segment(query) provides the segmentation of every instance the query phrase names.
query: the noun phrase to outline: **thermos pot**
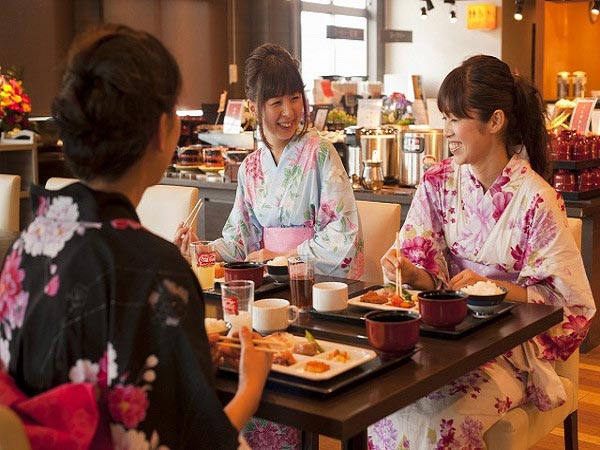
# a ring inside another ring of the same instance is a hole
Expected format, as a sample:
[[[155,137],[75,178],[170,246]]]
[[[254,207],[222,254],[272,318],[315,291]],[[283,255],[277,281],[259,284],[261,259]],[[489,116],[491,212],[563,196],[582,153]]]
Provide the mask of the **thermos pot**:
[[[402,132],[401,147],[402,151],[401,162],[401,171],[400,184],[404,186],[415,186],[419,184],[423,174],[429,167],[448,157],[449,154],[446,140],[444,139],[443,130],[439,129],[431,129],[429,130],[410,130]]]
[[[398,141],[399,130],[390,126],[388,127],[384,126],[375,128],[363,128],[359,130],[359,139],[361,150],[361,158],[362,162],[369,161],[381,161],[381,166],[385,184],[397,184],[400,176],[400,155]]]

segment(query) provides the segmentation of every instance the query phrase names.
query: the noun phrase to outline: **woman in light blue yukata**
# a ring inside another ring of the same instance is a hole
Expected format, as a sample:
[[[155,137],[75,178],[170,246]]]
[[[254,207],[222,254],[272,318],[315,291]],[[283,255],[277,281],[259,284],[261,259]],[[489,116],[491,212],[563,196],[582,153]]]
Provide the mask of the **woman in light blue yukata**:
[[[263,44],[252,52],[246,62],[246,93],[258,123],[260,140],[258,149],[246,158],[240,167],[235,203],[223,230],[223,237],[214,242],[219,257],[225,261],[266,261],[278,256],[313,256],[317,274],[359,279],[364,269],[363,244],[357,207],[347,174],[333,145],[313,131],[307,131],[308,109],[298,63],[286,49],[274,44]],[[174,241],[184,249],[194,236],[181,227]]]

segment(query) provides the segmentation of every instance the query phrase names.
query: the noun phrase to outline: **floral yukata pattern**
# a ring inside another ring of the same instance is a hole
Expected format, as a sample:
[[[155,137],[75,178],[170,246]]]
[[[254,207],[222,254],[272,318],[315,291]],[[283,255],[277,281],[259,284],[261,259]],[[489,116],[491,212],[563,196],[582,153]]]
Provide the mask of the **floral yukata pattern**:
[[[0,277],[0,401],[18,412],[26,406],[36,414],[28,413],[26,430],[33,450],[72,449],[154,450],[211,448],[216,449],[238,449],[238,433],[229,421],[216,394],[208,341],[204,328],[204,305],[196,278],[176,247],[147,231],[141,226],[131,203],[121,195],[96,192],[79,183],[54,192],[33,187],[34,220],[14,243],[6,256]]]
[[[468,165],[456,166],[451,158],[443,161],[426,172],[415,196],[400,236],[402,253],[414,263],[428,271],[444,283],[464,269],[470,269],[491,279],[504,280],[526,287],[529,302],[557,305],[564,307],[564,319],[561,324],[480,367],[476,370],[378,422],[369,428],[369,446],[371,450],[422,449],[485,449],[483,435],[506,411],[529,401],[544,412],[565,403],[566,393],[550,363],[554,359],[566,360],[584,339],[595,311],[594,303],[581,257],[568,227],[563,198],[531,168],[524,148],[522,153],[514,155],[495,182],[485,192]]]
[[[292,140],[284,150],[277,166],[269,149],[263,145],[243,161],[238,174],[238,186],[234,206],[223,230],[223,238],[215,241],[215,247],[226,261],[243,260],[250,252],[262,249],[262,229],[268,227],[308,227],[314,230],[314,237],[297,246],[298,255],[314,256],[316,263],[316,272],[325,275],[359,279],[364,270],[363,243],[358,213],[352,189],[338,154],[330,143],[322,139],[314,132],[309,132],[297,140]]]

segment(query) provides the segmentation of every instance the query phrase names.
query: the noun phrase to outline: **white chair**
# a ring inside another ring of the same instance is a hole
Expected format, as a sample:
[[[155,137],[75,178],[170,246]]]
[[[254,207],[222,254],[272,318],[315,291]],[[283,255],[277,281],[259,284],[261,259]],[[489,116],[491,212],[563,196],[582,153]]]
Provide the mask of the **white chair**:
[[[22,421],[11,409],[3,405],[0,405],[0,450],[31,450]]]
[[[187,217],[197,202],[199,197],[198,188],[190,187],[163,185],[155,185],[147,188],[143,195],[141,200],[137,207],[137,212],[141,222],[147,229],[169,241],[172,241],[179,223],[183,222]],[[195,230],[195,219],[190,227]]]
[[[52,177],[47,180],[45,187],[48,190],[59,190],[71,184],[78,182],[80,180],[73,178],[68,178]]]
[[[10,175],[0,174],[0,229],[15,231],[19,231],[20,197],[20,193],[21,179],[19,175]]]
[[[364,242],[365,270],[360,280],[381,283],[383,280],[383,275],[381,267],[380,260],[388,249],[394,244],[396,233],[399,230],[401,218],[401,207],[399,204],[363,201],[357,201],[358,212],[360,217]]]
[[[578,390],[579,382],[579,350],[577,350],[565,361],[555,361],[555,368],[568,396],[565,404],[555,409],[545,412],[540,412],[533,404],[528,403],[511,410],[500,420],[485,433],[484,438],[488,449],[515,450],[527,449],[535,444],[563,422],[564,430],[564,444],[566,450],[578,449],[577,425]],[[568,218],[569,228],[580,251],[581,249],[581,239],[582,223],[580,219],[574,218]]]

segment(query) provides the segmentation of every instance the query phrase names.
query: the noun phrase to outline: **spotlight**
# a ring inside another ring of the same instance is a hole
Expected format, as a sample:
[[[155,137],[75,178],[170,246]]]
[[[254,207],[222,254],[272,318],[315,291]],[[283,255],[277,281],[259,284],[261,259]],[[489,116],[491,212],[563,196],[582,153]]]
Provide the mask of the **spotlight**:
[[[422,7],[421,10],[421,16],[420,16],[422,20],[427,20],[428,14],[427,16],[427,11],[425,7]]]
[[[456,23],[458,19],[457,18],[456,13],[453,9],[451,12],[450,10],[450,16],[449,21],[452,23]]]
[[[444,3],[449,3],[447,4],[455,5],[455,0],[444,0]]]
[[[427,11],[434,9],[434,4],[433,6],[432,0],[425,0]]]
[[[592,6],[591,9],[591,13],[595,15],[599,15],[600,13],[600,1],[594,1]]]
[[[521,0],[515,0],[515,6],[514,19],[520,22],[523,18],[523,1]]]

